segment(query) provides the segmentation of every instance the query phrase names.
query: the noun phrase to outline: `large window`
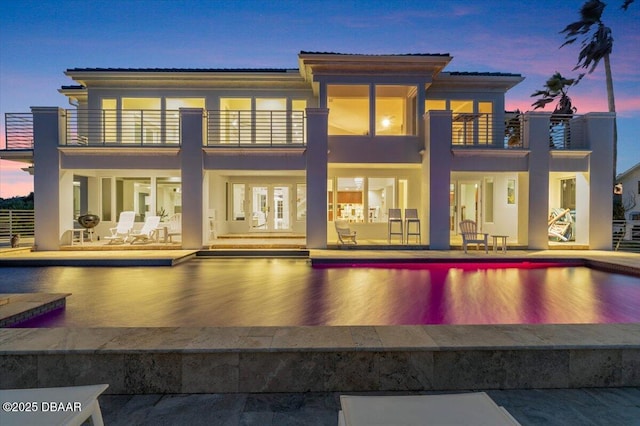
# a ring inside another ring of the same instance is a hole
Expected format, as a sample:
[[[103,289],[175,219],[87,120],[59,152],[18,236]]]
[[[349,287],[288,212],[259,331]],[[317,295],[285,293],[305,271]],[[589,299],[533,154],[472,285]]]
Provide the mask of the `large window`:
[[[327,183],[328,215],[328,221],[339,219],[346,220],[350,222],[383,223],[388,222],[388,208],[407,208],[407,195],[408,187],[406,179],[398,179],[396,183],[396,177],[376,177],[357,176],[353,177],[339,177],[335,179],[329,179]]]
[[[232,220],[237,221],[245,221],[245,184],[234,183],[232,186]]]
[[[492,102],[478,102],[478,144],[493,144],[493,107]]]
[[[388,208],[394,205],[395,193],[395,178],[368,178],[368,221],[372,223],[379,222],[386,222],[387,218]]]
[[[108,143],[112,143],[117,142],[117,99],[101,99],[101,106],[102,110],[101,112],[102,116],[101,118],[103,134],[103,142]]]
[[[250,98],[220,98],[220,141],[223,143],[250,143],[252,139],[252,103]]]
[[[116,217],[118,217],[122,211],[134,211],[136,214],[136,221],[143,222],[151,210],[151,202],[150,198],[151,188],[151,183],[150,178],[116,178]]]
[[[161,98],[122,98],[122,143],[147,144],[161,143]]]
[[[165,103],[166,114],[165,121],[165,127],[166,141],[170,143],[178,143],[180,140],[180,131],[179,108],[200,108],[205,109],[205,98],[166,98]]]
[[[292,139],[292,143],[297,144],[301,144],[306,143],[306,123],[305,116],[307,104],[307,100],[292,100],[291,125]]]
[[[375,90],[375,107],[376,111],[375,122],[375,131],[376,135],[414,135],[416,132],[416,86],[404,86],[376,85]]]
[[[281,144],[286,143],[287,127],[286,99],[282,98],[256,98],[256,143],[275,144]]]
[[[164,218],[168,218],[177,213],[182,213],[181,207],[182,205],[181,190],[182,186],[180,177],[170,177],[168,178],[157,178],[156,183],[156,214]]]
[[[370,114],[369,107],[369,85],[327,85],[327,96],[329,112],[328,123],[328,131],[329,135],[369,135],[369,118]]]
[[[364,206],[364,177],[337,178],[337,191],[336,195],[337,211],[337,218],[347,220],[350,222],[364,222],[365,215]]]
[[[306,220],[307,212],[307,191],[306,184],[296,184],[296,220],[301,221]]]

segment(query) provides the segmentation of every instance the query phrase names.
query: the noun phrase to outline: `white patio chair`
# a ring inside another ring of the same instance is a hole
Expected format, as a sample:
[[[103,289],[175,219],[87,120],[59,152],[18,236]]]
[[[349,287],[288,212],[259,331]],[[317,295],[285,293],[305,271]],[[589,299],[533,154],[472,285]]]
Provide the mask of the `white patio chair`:
[[[132,232],[129,236],[131,239],[131,244],[133,244],[137,241],[148,242],[157,235],[159,223],[160,223],[160,216],[146,216],[144,224],[140,231],[136,231]]]
[[[113,228],[110,228],[111,235],[105,236],[104,239],[109,241],[109,244],[119,242],[117,243],[122,243],[126,242],[133,228],[135,219],[135,211],[124,211],[120,213],[120,214],[117,226]]]
[[[173,237],[181,235],[182,226],[181,221],[181,213],[176,213],[171,216],[168,221],[168,225],[166,229],[166,238],[168,242],[173,242]]]
[[[464,220],[460,222],[460,233],[463,240],[463,244],[464,252],[467,253],[467,244],[476,244],[479,251],[480,244],[484,244],[485,249],[485,253],[488,253],[488,233],[481,233],[477,232],[477,225],[475,221],[469,220]]]

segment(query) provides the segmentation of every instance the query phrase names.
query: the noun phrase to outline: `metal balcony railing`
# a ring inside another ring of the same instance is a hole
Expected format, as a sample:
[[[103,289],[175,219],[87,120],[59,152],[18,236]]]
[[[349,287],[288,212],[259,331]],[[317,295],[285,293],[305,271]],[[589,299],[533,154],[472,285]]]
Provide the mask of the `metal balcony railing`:
[[[177,110],[101,110],[67,110],[64,115],[66,135],[60,145],[75,146],[158,146],[165,145],[176,146],[180,145],[180,116]]]
[[[553,114],[550,120],[549,143],[550,149],[555,150],[583,149],[588,147],[586,145],[584,118],[582,116],[572,115]]]
[[[5,113],[5,132],[6,150],[32,150],[34,141],[33,132],[33,113]]]
[[[304,146],[306,142],[306,118],[303,111],[261,111],[239,110],[208,110],[207,115],[207,132],[206,145],[213,146],[262,147],[267,146]]]
[[[472,147],[495,148],[501,148],[506,147],[506,143],[502,138],[498,137],[505,125],[503,122],[497,123],[493,114],[481,113],[454,113],[452,117],[452,146],[457,147]]]

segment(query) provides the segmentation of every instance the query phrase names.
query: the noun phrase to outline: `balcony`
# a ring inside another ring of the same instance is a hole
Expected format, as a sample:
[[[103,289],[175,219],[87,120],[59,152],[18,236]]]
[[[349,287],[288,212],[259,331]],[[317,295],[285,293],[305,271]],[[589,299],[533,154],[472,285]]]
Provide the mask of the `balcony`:
[[[87,146],[94,147],[99,146],[120,147],[128,146],[137,147],[154,146],[152,147],[167,146],[175,147],[180,145],[180,120],[179,111],[175,110],[66,110],[63,115],[65,132],[64,137],[60,142],[60,146]]]
[[[33,150],[34,139],[33,132],[33,113],[5,113],[5,139],[6,143],[5,150],[10,151]]]
[[[207,128],[206,145],[210,147],[240,147],[245,148],[284,147],[302,147],[306,145],[306,118],[303,111],[261,111],[239,110],[208,110],[206,117]]]
[[[476,148],[517,149],[528,148],[531,135],[526,133],[524,124],[527,118],[527,114],[513,113],[506,113],[504,121],[496,120],[492,114],[465,113],[459,114],[454,113],[452,117],[452,148]],[[585,117],[576,115],[549,115],[549,150],[577,150],[588,149],[585,134]]]

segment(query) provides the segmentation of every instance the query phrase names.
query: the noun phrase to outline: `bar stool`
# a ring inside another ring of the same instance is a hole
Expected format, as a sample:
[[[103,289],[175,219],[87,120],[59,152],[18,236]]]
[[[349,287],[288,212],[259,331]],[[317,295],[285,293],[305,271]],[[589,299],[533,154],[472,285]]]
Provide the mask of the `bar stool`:
[[[401,209],[389,209],[388,214],[388,242],[391,243],[391,238],[395,235],[399,235],[401,239],[401,245],[404,241],[403,220],[402,219]],[[397,224],[399,228],[399,231],[394,230],[394,224]]]
[[[418,218],[418,214],[417,209],[405,209],[405,220],[406,238],[407,244],[409,244],[410,236],[416,236],[417,238],[416,243],[420,243],[421,238],[420,219]],[[412,233],[411,227],[412,223],[414,225],[414,229]]]

